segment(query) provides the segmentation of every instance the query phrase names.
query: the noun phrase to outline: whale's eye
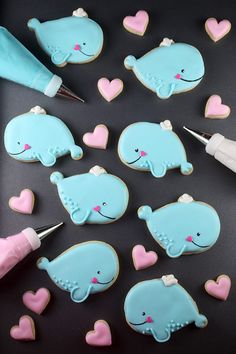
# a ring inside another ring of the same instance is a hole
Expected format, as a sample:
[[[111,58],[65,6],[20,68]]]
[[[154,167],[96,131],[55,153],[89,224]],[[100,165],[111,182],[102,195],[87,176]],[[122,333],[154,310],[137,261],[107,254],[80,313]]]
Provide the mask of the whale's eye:
[[[103,202],[102,205],[105,206],[108,204],[105,202]]]
[[[143,311],[142,316],[145,316],[147,314],[144,312]]]
[[[20,145],[20,142],[18,140],[17,144]]]
[[[136,148],[135,151],[136,152],[138,152],[140,150]]]
[[[197,235],[198,236],[202,235],[198,232]]]
[[[183,74],[185,70],[183,69],[181,71]]]
[[[86,45],[85,41],[84,43],[83,41],[83,45]]]
[[[97,271],[97,274],[100,274],[100,271]]]

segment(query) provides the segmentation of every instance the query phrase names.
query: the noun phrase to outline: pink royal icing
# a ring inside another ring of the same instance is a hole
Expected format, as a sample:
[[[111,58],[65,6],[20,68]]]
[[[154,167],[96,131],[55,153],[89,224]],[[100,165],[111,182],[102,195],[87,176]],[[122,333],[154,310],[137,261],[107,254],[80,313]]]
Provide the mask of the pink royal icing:
[[[230,107],[222,103],[222,100],[220,96],[218,95],[214,95],[210,96],[206,104],[205,111],[205,117],[208,118],[225,118],[229,116],[230,112]]]
[[[219,22],[214,18],[208,18],[205,24],[205,28],[208,34],[212,40],[217,41],[224,37],[230,30],[231,28],[231,24],[229,20],[226,20],[226,19]]]
[[[48,289],[44,288],[39,288],[35,293],[31,291],[28,291],[23,294],[23,298],[22,299],[25,306],[32,311],[38,314],[40,314],[44,311],[48,304],[50,300],[50,293]]]
[[[103,320],[99,320],[95,322],[94,326],[94,330],[88,332],[86,335],[85,339],[87,344],[94,346],[109,346],[112,344],[112,340],[110,328],[107,322]]]
[[[10,198],[9,203],[9,205],[11,209],[20,213],[27,214],[32,214],[34,203],[35,198],[34,197],[34,193],[29,189],[26,189],[22,190],[19,197],[14,196]]]
[[[123,81],[117,78],[110,81],[106,78],[100,78],[97,83],[98,89],[102,96],[109,102],[119,95],[122,92],[123,88]]]
[[[208,294],[212,296],[221,300],[226,300],[228,297],[230,290],[231,286],[231,282],[230,278],[226,275],[220,275],[217,279],[216,281],[212,280],[208,280],[205,284],[205,289]]]
[[[101,124],[96,126],[93,132],[89,132],[83,135],[83,141],[87,146],[100,149],[106,149],[108,141],[109,132],[107,127],[104,125]]]
[[[126,16],[123,21],[123,24],[126,29],[131,32],[142,36],[145,32],[149,21],[149,16],[147,12],[143,10],[141,10],[137,12],[135,16]]]
[[[136,245],[135,247],[134,245],[132,252],[132,256],[134,264],[135,269],[138,270],[144,269],[149,267],[153,265],[157,262],[158,258],[156,252],[152,251],[147,252],[144,247],[143,245]]]
[[[18,340],[31,341],[35,340],[35,332],[34,323],[33,319],[29,316],[22,316],[19,321],[19,325],[13,326],[10,331],[10,335],[13,339]]]

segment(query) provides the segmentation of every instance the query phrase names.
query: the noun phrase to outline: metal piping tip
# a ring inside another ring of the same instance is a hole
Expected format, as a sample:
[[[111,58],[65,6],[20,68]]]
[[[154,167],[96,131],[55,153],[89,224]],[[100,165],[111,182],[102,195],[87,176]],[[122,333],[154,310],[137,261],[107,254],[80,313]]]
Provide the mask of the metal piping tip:
[[[56,94],[56,95],[71,99],[78,100],[84,103],[85,101],[81,98],[79,97],[67,87],[66,86],[62,84]]]
[[[63,225],[63,222],[61,222],[57,224],[54,224],[42,227],[35,229],[35,231],[37,234],[40,240],[42,240],[58,228],[62,225]]]
[[[207,133],[195,130],[188,128],[185,126],[183,126],[183,129],[190,133],[193,136],[198,140],[205,145],[207,145],[212,136],[213,135],[211,135]]]

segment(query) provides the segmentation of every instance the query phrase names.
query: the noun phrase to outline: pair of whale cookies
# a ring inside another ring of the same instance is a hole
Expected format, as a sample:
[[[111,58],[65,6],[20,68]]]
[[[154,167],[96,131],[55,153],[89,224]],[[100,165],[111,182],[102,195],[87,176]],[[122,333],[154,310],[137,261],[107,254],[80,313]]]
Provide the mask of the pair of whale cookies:
[[[51,262],[46,258],[40,258],[37,263],[38,269],[46,270],[49,276],[55,284],[63,290],[69,292],[71,299],[75,302],[80,303],[86,300],[90,294],[94,294],[102,292],[108,289],[117,279],[119,272],[119,262],[118,257],[114,249],[108,244],[98,241],[89,241],[74,246],[65,251]]]
[[[35,18],[29,20],[28,25],[30,29],[35,31],[36,37],[43,50],[51,57],[51,61],[56,65],[61,67],[66,65],[67,63],[80,64],[89,62],[97,58],[102,49],[103,43],[103,32],[100,26],[96,22],[89,18],[87,14],[81,7],[73,12],[73,16],[45,22],[41,23]]]
[[[182,43],[174,43],[174,41],[167,38],[164,38],[159,47],[155,48],[138,59],[131,55],[127,56],[125,59],[124,64],[127,69],[133,71],[136,76],[147,88],[156,93],[159,98],[166,99],[170,97],[171,95],[191,90],[201,82],[205,72],[203,59],[200,52],[194,47],[188,44]]]
[[[73,137],[70,131],[63,121],[56,117],[46,114],[46,112],[43,108],[36,106],[29,112],[16,117],[11,120],[6,127],[4,135],[4,143],[7,153],[16,160],[24,162],[33,162],[40,161],[44,166],[49,167],[55,164],[57,158],[69,154],[71,154],[72,159],[78,160],[82,158],[83,152],[81,148],[76,145]]]
[[[165,176],[167,170],[171,169],[180,168],[182,174],[187,175],[191,174],[193,170],[192,164],[187,161],[186,153],[183,145],[179,138],[172,130],[171,121],[167,120],[159,124],[146,122],[140,122],[129,125],[121,134],[118,144],[118,153],[121,160],[124,164],[131,168],[142,171],[149,171],[154,177],[159,178]]]
[[[70,217],[74,224],[78,225],[82,225],[86,223],[104,224],[113,222],[119,219],[123,215],[126,210],[128,205],[129,195],[128,189],[125,183],[119,178],[113,175],[107,173],[105,169],[99,166],[95,166],[87,173],[76,175],[66,178],[59,172],[53,172],[50,178],[52,183],[57,185],[59,196],[63,205],[70,215]]]
[[[208,321],[204,315],[200,314],[196,304],[192,298],[182,286],[178,284],[178,280],[172,275],[166,275],[159,279],[146,280],[137,284],[131,288],[126,297],[124,305],[124,309],[126,320],[133,330],[145,335],[150,335],[158,342],[165,342],[169,340],[172,333],[192,323],[194,323],[196,327],[203,328],[207,325]]]
[[[172,258],[176,258],[182,255],[189,254],[197,254],[206,251],[212,247],[218,239],[220,232],[220,219],[215,209],[209,205],[205,203],[193,200],[191,196],[184,194],[179,198],[177,202],[169,204],[154,211],[153,212],[150,206],[141,206],[138,210],[138,217],[143,220],[145,220],[148,228],[151,234],[161,247],[165,249],[167,255]]]

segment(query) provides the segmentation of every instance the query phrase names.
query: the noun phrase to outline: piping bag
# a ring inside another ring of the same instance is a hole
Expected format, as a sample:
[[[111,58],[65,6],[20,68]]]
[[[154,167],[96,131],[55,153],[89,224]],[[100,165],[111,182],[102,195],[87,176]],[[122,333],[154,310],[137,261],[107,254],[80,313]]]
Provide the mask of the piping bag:
[[[77,100],[84,102],[84,100],[79,97],[64,85],[62,83],[62,79],[48,70],[36,57],[4,27],[0,26],[0,77],[17,83],[33,89],[43,93],[49,97],[61,96]]]

